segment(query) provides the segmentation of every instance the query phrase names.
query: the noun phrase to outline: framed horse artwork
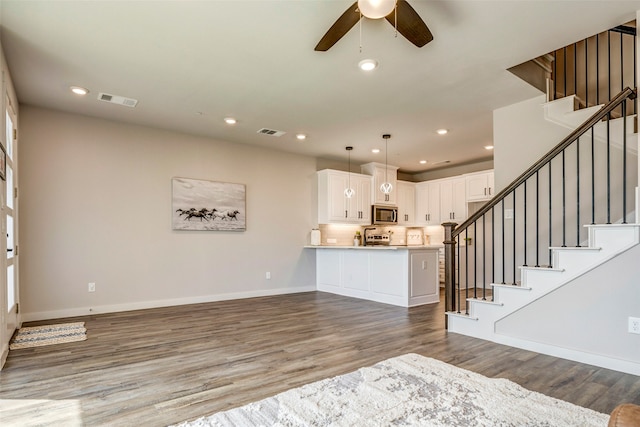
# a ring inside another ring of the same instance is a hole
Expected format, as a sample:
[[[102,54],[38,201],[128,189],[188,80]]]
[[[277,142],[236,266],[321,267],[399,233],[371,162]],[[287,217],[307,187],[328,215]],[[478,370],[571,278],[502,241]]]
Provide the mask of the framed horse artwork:
[[[175,177],[172,180],[172,230],[220,231],[246,231],[246,188],[244,184],[228,183],[204,180]]]

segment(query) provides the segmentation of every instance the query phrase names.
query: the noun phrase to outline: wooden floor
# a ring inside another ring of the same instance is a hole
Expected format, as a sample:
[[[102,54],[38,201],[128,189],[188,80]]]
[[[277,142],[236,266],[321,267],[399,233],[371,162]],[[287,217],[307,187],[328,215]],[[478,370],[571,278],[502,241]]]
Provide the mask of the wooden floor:
[[[86,321],[88,341],[11,351],[4,369],[0,373],[0,423],[4,426],[52,425],[63,426],[83,425],[164,426],[245,404],[306,383],[346,373],[391,357],[412,352],[435,358],[492,377],[508,378],[529,389],[606,413],[622,402],[640,403],[640,377],[555,358],[446,332],[444,326],[443,303],[407,309],[319,292],[306,293],[63,319],[67,321]]]

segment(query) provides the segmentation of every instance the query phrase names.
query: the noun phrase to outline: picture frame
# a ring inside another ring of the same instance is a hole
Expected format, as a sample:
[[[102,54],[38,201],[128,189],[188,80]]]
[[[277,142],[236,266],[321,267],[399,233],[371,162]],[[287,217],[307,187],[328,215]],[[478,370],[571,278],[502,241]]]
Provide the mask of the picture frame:
[[[6,181],[6,153],[4,145],[0,140],[0,178],[4,181]]]
[[[172,230],[218,231],[246,231],[246,186],[242,184],[221,182],[187,178],[173,177],[172,182]]]

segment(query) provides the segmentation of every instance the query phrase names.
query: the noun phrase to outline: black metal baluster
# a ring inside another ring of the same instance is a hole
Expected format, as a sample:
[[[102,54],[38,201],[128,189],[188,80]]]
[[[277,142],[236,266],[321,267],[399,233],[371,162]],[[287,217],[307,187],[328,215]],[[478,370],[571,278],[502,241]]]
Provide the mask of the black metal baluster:
[[[599,69],[599,38],[599,34],[597,34],[596,37],[596,100],[595,105],[598,105],[600,102],[600,90]]]
[[[505,275],[505,210],[504,201],[505,199],[503,197],[502,202],[502,284],[506,284]]]
[[[457,243],[457,266],[458,292],[458,296],[457,300],[458,308],[457,313],[460,314],[461,312],[461,305],[462,303],[460,298],[461,296],[461,274],[460,270],[462,265],[460,255],[460,236],[458,236]],[[465,307],[466,305],[466,300],[465,302]]]
[[[536,267],[540,267],[540,176],[539,171],[536,174]]]
[[[585,39],[584,42],[585,50],[584,48],[585,68],[585,101],[587,109],[590,106],[589,101],[589,84],[588,73],[589,69],[588,52],[588,42],[589,38]]]
[[[513,224],[513,285],[516,285],[516,191],[514,188],[513,195],[513,212],[512,216]]]
[[[636,73],[637,55],[636,48],[637,50],[636,40],[636,36],[632,37],[633,43],[633,87],[636,88],[637,86],[636,80],[637,78]],[[637,97],[634,97],[632,101],[633,109],[634,116],[637,112]]]
[[[523,216],[524,214],[523,221],[523,248],[524,246],[523,255],[523,266],[527,266],[527,238],[526,240],[527,232],[527,180],[524,183],[524,192],[523,205],[524,211]]]
[[[549,256],[549,267],[551,267],[551,258],[552,252],[551,248],[552,244],[552,172],[551,168],[552,164],[552,161],[549,161],[548,166],[549,164],[549,182],[548,186],[549,186],[548,192],[549,196],[549,217],[548,221],[549,221],[548,227],[549,241],[549,250],[548,248]]]
[[[573,61],[574,75],[574,93],[576,96],[578,95],[577,90],[577,76],[578,72],[577,68],[577,43],[573,43],[573,51],[574,57]]]
[[[591,134],[591,224],[594,225],[595,223],[595,130],[593,126],[590,130]]]
[[[611,92],[611,38],[610,31],[608,31],[607,34],[607,46],[608,62],[607,60],[608,68],[608,73],[607,77],[608,83],[608,96],[607,100],[611,100],[612,97]]]
[[[553,52],[554,61],[553,59],[552,69],[553,87],[551,100],[555,100],[556,98],[557,84],[558,80],[557,69],[557,50]]]
[[[619,32],[620,42],[620,91],[624,90],[624,59],[623,38],[623,34]],[[626,99],[623,103],[623,104],[626,103]]]
[[[468,262],[469,258],[468,253],[468,248],[469,244],[468,239],[468,226],[465,230],[465,281],[466,279],[465,288],[465,315],[469,315],[468,307],[469,305],[468,299],[469,297],[469,269]]]
[[[485,254],[486,250],[486,224],[485,220],[487,215],[485,213],[482,217],[482,236],[483,240],[482,257],[482,266],[483,264],[482,273],[483,295],[482,299],[486,301],[486,258]]]
[[[566,184],[565,175],[565,150],[562,150],[562,179],[561,177],[562,183],[562,247],[566,247],[566,193],[565,189]]]
[[[495,283],[495,210],[495,206],[492,206],[491,210],[492,220],[492,229],[491,227],[492,232],[491,249],[491,255],[492,267],[491,269],[492,273],[492,277],[491,284]],[[492,302],[493,300],[493,291],[492,293]]]
[[[623,173],[622,177],[623,187],[623,224],[627,224],[626,217],[627,213],[626,210],[627,174],[627,128],[626,105],[626,99],[622,104],[623,132]]]
[[[577,206],[576,213],[576,247],[581,247],[580,242],[580,138],[578,138],[576,142],[576,170],[577,174],[576,195],[576,202]]]
[[[567,64],[566,51],[566,47],[563,48],[563,54],[564,72],[563,83],[564,95],[566,98],[567,94]]]
[[[474,228],[474,232],[472,244],[473,244],[474,254],[474,298],[477,298],[477,283],[478,285],[477,276],[477,221],[475,221],[473,226]]]
[[[607,224],[611,224],[611,212],[610,208],[611,204],[611,196],[610,191],[611,187],[610,172],[610,125],[611,115],[609,112],[607,115],[607,127],[606,125],[607,133],[607,157],[606,155],[607,163],[607,207]]]

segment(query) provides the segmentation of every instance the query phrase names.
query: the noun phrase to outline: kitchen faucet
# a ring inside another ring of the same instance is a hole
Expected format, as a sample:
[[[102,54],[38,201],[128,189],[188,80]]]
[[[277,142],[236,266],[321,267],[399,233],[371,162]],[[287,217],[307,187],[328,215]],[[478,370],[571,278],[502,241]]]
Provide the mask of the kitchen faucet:
[[[367,231],[370,230],[376,230],[376,228],[374,227],[367,227],[369,228],[364,228],[364,246],[368,245],[367,244]]]

